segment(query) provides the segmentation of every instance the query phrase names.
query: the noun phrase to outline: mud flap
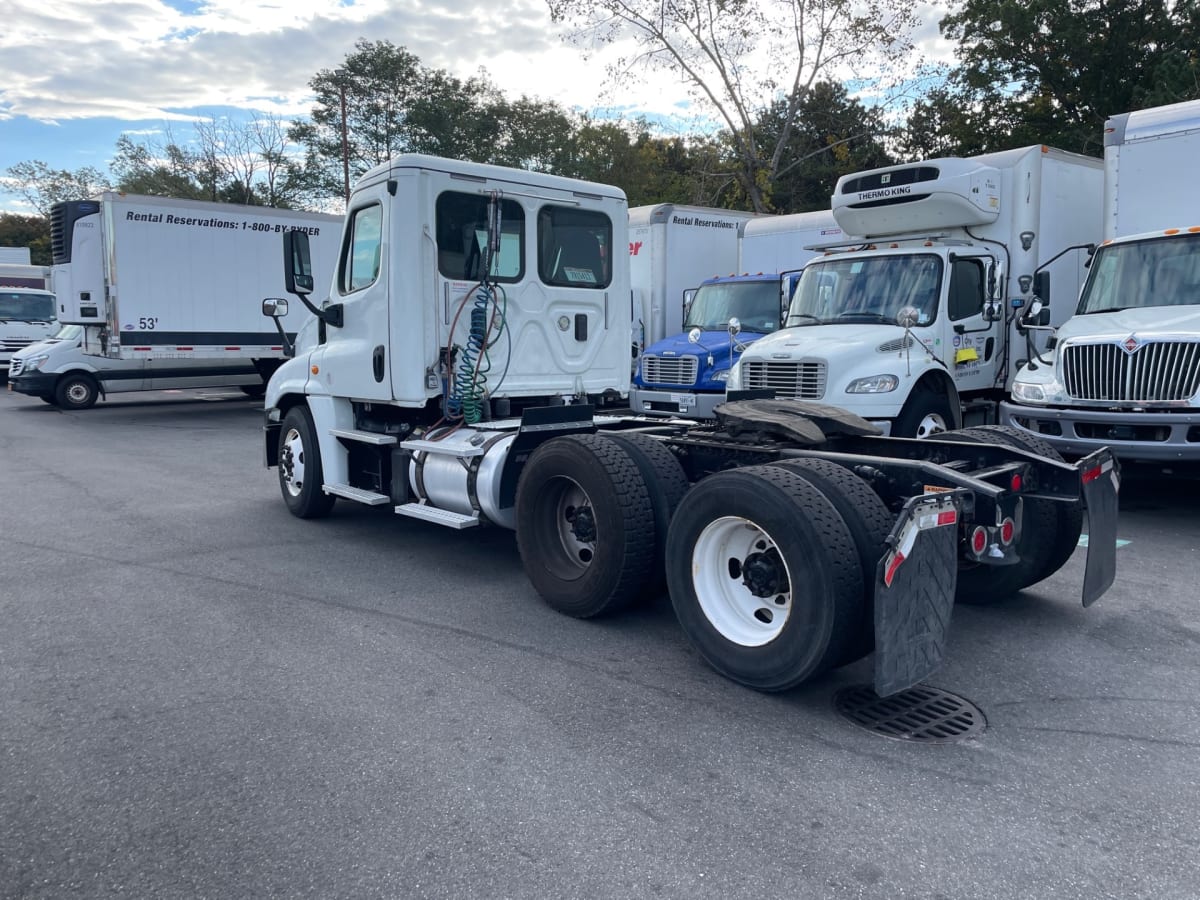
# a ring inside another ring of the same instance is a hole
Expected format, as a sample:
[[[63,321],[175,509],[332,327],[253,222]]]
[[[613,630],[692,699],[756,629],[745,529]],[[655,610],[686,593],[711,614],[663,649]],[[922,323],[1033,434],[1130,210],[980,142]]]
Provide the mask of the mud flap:
[[[1118,509],[1119,471],[1111,451],[1105,448],[1089,455],[1077,464],[1080,474],[1083,497],[1088,516],[1088,541],[1082,601],[1084,607],[1088,607],[1107,591],[1115,579]]]
[[[876,694],[882,698],[915,685],[941,666],[956,589],[959,506],[959,491],[911,498],[906,504],[887,541],[889,549],[877,567],[875,583],[875,624],[874,685]]]

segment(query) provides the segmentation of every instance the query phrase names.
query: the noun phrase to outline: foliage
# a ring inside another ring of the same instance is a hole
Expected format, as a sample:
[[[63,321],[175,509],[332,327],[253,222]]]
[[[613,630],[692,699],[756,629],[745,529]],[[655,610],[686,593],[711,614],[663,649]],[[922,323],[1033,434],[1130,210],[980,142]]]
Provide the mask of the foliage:
[[[111,186],[106,175],[93,167],[84,167],[74,171],[54,169],[42,160],[20,162],[6,170],[5,184],[8,189],[20,196],[42,216],[49,216],[51,207],[59,201],[90,197],[107,189]]]
[[[732,167],[730,172],[749,206],[760,213],[773,207],[772,192],[801,109],[814,86],[869,59],[881,70],[907,57],[913,48],[908,36],[916,21],[913,0],[695,0],[689,4],[654,0],[547,0],[554,21],[572,25],[576,41],[614,42],[629,38],[637,51],[619,61],[610,74],[619,83],[633,80],[642,68],[669,71],[690,88],[699,109],[721,124]],[[760,136],[759,121],[780,96],[784,105],[774,115],[781,126],[768,143]]]
[[[52,262],[52,257],[49,220],[45,217],[7,213],[0,213],[0,246],[9,247],[26,247],[30,249],[31,265],[49,266]]]
[[[1104,121],[1112,114],[1200,97],[1200,66],[1196,53],[1200,31],[1200,5],[1193,0],[1012,0],[967,0],[940,24],[944,36],[957,42],[959,65],[945,87],[916,105],[901,144],[907,152],[972,153],[1040,143],[1097,156],[1102,153]]]

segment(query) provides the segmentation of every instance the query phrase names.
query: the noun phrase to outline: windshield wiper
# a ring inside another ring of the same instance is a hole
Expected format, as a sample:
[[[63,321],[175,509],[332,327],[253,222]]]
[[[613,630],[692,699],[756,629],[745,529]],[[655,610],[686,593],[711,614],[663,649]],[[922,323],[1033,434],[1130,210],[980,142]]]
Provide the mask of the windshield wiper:
[[[1119,312],[1138,307],[1130,306],[1126,306],[1124,307],[1115,307],[1091,310],[1087,310],[1080,314],[1097,314]]]
[[[792,326],[801,324],[797,322],[793,322],[794,319],[805,319],[810,320],[812,324],[820,325],[825,323],[822,319],[814,315],[805,313],[795,313],[788,316],[787,328]]]
[[[895,319],[876,312],[860,311],[862,312],[848,312],[840,314],[834,319],[835,322],[845,319],[863,319],[869,321],[887,324],[896,324]]]

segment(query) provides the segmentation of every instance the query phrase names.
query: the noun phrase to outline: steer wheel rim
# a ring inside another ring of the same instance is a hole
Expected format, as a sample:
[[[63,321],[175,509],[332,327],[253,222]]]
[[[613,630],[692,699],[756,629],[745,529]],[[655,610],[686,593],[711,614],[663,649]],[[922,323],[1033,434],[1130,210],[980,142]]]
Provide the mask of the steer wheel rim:
[[[693,547],[692,560],[693,583],[701,610],[713,628],[725,639],[742,646],[753,647],[765,645],[779,636],[789,619],[792,608],[791,575],[777,545],[767,532],[748,519],[731,516],[714,520],[702,530]]]
[[[921,420],[916,429],[915,438],[922,438],[928,437],[934,434],[944,432],[948,430],[948,426],[944,417],[938,413],[927,413]]]
[[[539,505],[539,515],[543,521],[542,537],[550,546],[552,566],[564,578],[578,577],[589,569],[596,556],[596,546],[599,538],[592,502],[586,491],[573,479],[559,476],[545,486]]]
[[[285,436],[280,459],[280,468],[283,475],[283,481],[285,488],[291,496],[298,497],[303,489],[305,474],[304,448],[302,439],[298,431],[292,427]]]

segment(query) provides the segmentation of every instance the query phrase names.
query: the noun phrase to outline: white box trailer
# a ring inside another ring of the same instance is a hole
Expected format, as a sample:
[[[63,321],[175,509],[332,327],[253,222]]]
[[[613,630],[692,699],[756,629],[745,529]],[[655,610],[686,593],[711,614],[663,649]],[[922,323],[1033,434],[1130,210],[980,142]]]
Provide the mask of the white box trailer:
[[[739,249],[740,257],[739,271],[747,274],[795,272],[820,252],[809,248],[814,246],[835,243],[844,239],[845,235],[833,216],[832,209],[758,218],[745,223]]]
[[[1115,115],[1105,125],[1103,245],[1098,249],[1074,316],[1057,327],[1054,349],[1019,372],[1012,386],[1012,402],[1002,406],[1005,423],[1036,434],[1065,454],[1082,455],[1097,447],[1110,446],[1124,459],[1163,463],[1200,461],[1200,190],[1192,173],[1200,153],[1200,100]]]
[[[29,247],[12,247],[4,246],[0,248],[0,266],[9,265],[25,265],[27,266],[31,264],[31,252]]]
[[[752,213],[666,203],[631,208],[628,212],[630,277],[633,299],[634,342],[639,352],[646,347],[683,330],[685,292],[698,287],[701,282],[712,277],[734,274],[738,271],[741,229],[756,216]]]
[[[83,352],[115,359],[200,359],[253,361],[266,376],[285,356],[279,334],[264,326],[260,301],[285,291],[277,255],[282,233],[299,230],[309,235],[317,280],[332,278],[342,216],[291,210],[142,196],[108,192],[93,200],[58,203],[52,210],[51,223],[59,322],[84,326]],[[284,327],[293,336],[311,316],[298,306]]]

